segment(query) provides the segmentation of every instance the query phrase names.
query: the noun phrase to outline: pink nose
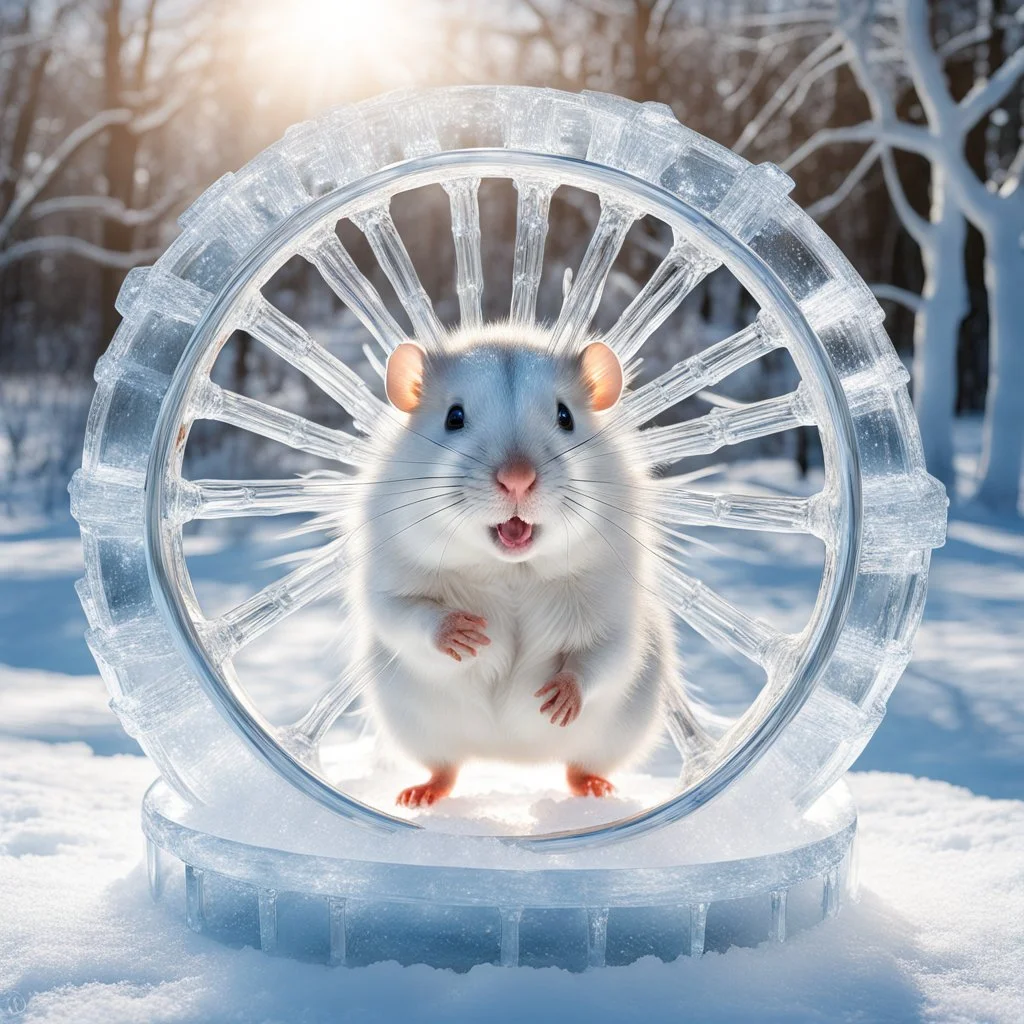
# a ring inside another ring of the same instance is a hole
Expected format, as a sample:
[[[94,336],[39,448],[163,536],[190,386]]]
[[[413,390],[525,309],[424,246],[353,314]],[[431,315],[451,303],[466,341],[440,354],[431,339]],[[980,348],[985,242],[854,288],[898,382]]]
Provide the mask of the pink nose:
[[[535,470],[529,463],[521,462],[514,462],[497,471],[496,478],[500,491],[518,502],[522,501],[535,485],[537,475]]]

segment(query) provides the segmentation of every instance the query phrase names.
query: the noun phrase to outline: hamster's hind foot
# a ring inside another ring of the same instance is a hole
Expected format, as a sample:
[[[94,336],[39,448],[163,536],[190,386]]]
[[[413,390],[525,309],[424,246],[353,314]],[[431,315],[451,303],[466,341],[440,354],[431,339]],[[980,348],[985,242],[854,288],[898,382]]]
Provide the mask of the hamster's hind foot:
[[[396,797],[396,804],[404,807],[413,808],[432,805],[450,794],[457,779],[458,769],[450,766],[433,769],[431,777],[426,783],[406,788]]]
[[[616,788],[606,779],[598,775],[588,772],[579,766],[570,764],[566,769],[566,778],[571,793],[575,796],[586,796],[603,797],[612,795]]]

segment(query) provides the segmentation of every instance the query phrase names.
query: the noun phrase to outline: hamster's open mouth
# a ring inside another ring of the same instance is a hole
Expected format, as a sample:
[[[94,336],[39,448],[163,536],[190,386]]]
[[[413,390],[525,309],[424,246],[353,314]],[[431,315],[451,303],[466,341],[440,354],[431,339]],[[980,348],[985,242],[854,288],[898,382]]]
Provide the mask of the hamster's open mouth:
[[[529,547],[532,541],[534,525],[526,522],[517,516],[514,516],[508,520],[494,527],[493,531],[500,544],[511,551],[522,551]]]

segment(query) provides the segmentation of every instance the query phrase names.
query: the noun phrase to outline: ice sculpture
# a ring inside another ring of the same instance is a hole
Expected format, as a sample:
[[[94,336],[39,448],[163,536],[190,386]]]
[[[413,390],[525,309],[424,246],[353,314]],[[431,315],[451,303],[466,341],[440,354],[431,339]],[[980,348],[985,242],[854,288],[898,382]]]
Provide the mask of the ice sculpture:
[[[665,106],[531,88],[472,87],[397,93],[301,124],[239,172],[224,176],[181,217],[182,233],[154,267],[131,272],[117,302],[124,321],[98,367],[82,468],[71,483],[72,508],[81,525],[87,568],[78,590],[89,621],[88,641],[112,695],[111,706],[162,772],[143,807],[152,890],[161,893],[172,858],[184,862],[187,918],[193,928],[338,964],[386,956],[437,963],[562,963],[584,967],[648,952],[700,954],[713,931],[720,945],[740,940],[741,927],[720,910],[750,902],[760,936],[783,940],[809,887],[822,914],[836,913],[857,819],[841,777],[878,726],[921,619],[931,549],[944,541],[946,496],[926,471],[902,365],[881,326],[882,313],[867,287],[813,221],[787,198],[792,182],[772,164],[756,166],[680,125]],[[376,420],[389,412],[369,385],[260,293],[266,281],[296,253],[312,264],[385,354],[406,334],[334,230],[343,218],[360,228],[423,346],[441,344],[443,329],[390,212],[393,195],[440,183],[450,200],[461,321],[481,324],[483,284],[478,187],[484,178],[512,179],[518,197],[510,316],[534,320],[552,195],[560,184],[587,190],[600,200],[600,219],[552,330],[567,345],[586,333],[617,255],[634,221],[649,214],[670,226],[675,244],[605,337],[628,362],[703,276],[724,264],[761,306],[755,322],[630,392],[624,400],[650,463],[667,464],[802,425],[816,425],[824,453],[825,487],[814,497],[758,497],[694,490],[668,477],[657,495],[657,513],[667,523],[814,534],[825,544],[824,568],[812,617],[798,634],[780,632],[677,569],[666,573],[666,598],[683,622],[764,669],[765,688],[708,761],[670,800],[621,821],[553,834],[495,838],[446,835],[368,807],[330,784],[315,755],[321,737],[359,692],[359,678],[346,677],[287,730],[271,727],[236,681],[231,658],[253,640],[336,587],[345,555],[340,541],[221,617],[205,619],[193,592],[182,548],[182,528],[190,520],[322,510],[339,499],[339,483],[318,479],[186,481],[180,467],[194,421],[217,420],[358,470]],[[350,413],[356,433],[332,429],[213,384],[209,373],[219,350],[237,327],[292,365]],[[781,346],[789,350],[802,382],[789,394],[661,427],[644,426],[661,413]],[[388,948],[383,934],[405,935],[409,949]]]

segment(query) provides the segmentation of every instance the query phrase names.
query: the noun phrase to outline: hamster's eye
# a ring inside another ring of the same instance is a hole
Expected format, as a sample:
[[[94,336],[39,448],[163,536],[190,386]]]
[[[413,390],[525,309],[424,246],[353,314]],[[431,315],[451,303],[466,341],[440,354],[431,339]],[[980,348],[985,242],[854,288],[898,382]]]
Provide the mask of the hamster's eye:
[[[446,416],[445,425],[446,429],[450,431],[462,429],[465,425],[465,416],[463,407],[459,403],[450,407]]]
[[[563,403],[559,403],[557,409],[557,423],[560,428],[567,431],[572,431],[574,428],[574,421],[571,412]]]

